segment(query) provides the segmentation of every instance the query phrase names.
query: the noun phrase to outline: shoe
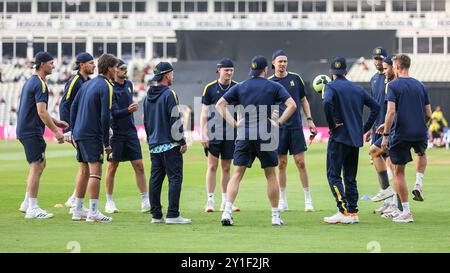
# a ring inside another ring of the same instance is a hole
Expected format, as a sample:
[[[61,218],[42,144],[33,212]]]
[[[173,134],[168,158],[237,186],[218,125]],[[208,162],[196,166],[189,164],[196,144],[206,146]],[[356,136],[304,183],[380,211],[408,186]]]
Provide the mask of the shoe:
[[[331,224],[335,224],[339,223],[348,224],[352,223],[353,221],[352,217],[349,216],[340,212],[337,212],[337,213],[330,217],[324,217],[324,221],[327,223]]]
[[[380,217],[387,219],[392,219],[397,217],[401,215],[402,214],[402,210],[401,212],[394,204],[394,207],[391,212],[387,213],[385,213]]]
[[[353,223],[358,223],[360,222],[358,213],[349,213],[348,216],[350,216],[352,224]]]
[[[391,197],[394,195],[394,192],[390,186],[389,187],[383,190],[384,189],[380,189],[380,190],[377,194],[377,195],[372,198],[371,201],[375,202],[379,202]]]
[[[385,201],[381,207],[373,211],[374,214],[377,214],[382,215],[387,210],[388,210],[391,204],[390,202],[386,201]]]
[[[233,205],[232,207],[232,211],[235,212],[240,212],[241,210],[240,208]],[[225,209],[225,204],[227,203],[223,202],[222,201],[220,208],[220,210],[222,213]]]
[[[214,201],[210,200],[208,200],[205,206],[205,212],[212,212],[216,211],[214,209]]]
[[[272,226],[280,226],[284,224],[283,220],[281,219],[280,215],[272,215]]]
[[[108,213],[118,213],[119,211],[116,206],[114,202],[115,201],[107,201],[105,207],[105,212]]]
[[[150,206],[149,201],[143,201],[145,202],[141,202],[141,212],[143,213],[150,212],[151,207]]]
[[[24,213],[26,213],[26,212],[28,208],[28,200],[24,200],[21,204],[19,210],[20,211]]]
[[[413,200],[422,202],[423,200],[424,202],[424,197],[423,195],[422,188],[419,184],[415,184],[414,188],[412,192],[413,196],[414,194]]]
[[[189,224],[191,223],[191,219],[180,217],[182,216],[179,216],[175,218],[166,218],[165,223],[168,224]]]
[[[89,210],[85,208],[80,209],[82,210],[73,209],[72,212],[72,220],[75,221],[79,221],[86,220]]]
[[[312,203],[305,203],[305,212],[312,212],[314,211],[314,207],[313,207]]]
[[[69,197],[65,203],[65,205],[67,208],[71,208],[75,206],[76,206],[76,197],[70,196],[72,197]]]
[[[230,213],[224,211],[222,215],[221,222],[223,227],[224,226],[232,226],[233,224],[233,219]]]
[[[281,199],[280,199],[278,204],[278,208],[280,212],[284,212],[284,211],[288,210],[288,205],[287,201],[285,201]]]
[[[86,218],[86,222],[112,222],[113,220],[113,218],[104,215],[99,211],[98,210],[96,214],[92,214],[88,213]]]
[[[152,218],[151,223],[160,224],[158,223],[163,223],[165,222],[164,217],[160,217],[162,218],[157,219],[159,218]]]
[[[48,219],[53,217],[54,215],[45,211],[38,207],[32,209],[28,208],[26,212],[25,218],[28,219],[34,219],[32,218],[41,219]]]
[[[411,213],[403,213],[399,215],[399,216],[392,219],[394,222],[403,223],[407,223],[412,222],[414,221]]]

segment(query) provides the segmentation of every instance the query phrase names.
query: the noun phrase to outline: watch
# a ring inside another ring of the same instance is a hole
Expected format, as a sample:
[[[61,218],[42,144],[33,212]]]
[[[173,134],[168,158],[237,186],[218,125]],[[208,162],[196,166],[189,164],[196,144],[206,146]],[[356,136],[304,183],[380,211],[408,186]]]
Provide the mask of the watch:
[[[387,137],[391,134],[387,133],[383,133],[384,134],[382,135]]]
[[[311,117],[307,117],[307,120],[309,120],[313,121],[313,118]]]

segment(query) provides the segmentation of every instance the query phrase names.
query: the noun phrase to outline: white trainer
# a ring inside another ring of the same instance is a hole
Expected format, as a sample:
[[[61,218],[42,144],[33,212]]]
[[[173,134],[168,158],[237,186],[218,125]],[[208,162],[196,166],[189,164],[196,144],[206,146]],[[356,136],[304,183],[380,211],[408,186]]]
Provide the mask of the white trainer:
[[[383,204],[380,208],[374,210],[373,213],[376,214],[382,215],[387,210],[388,210],[391,204],[392,203],[387,200],[385,200]]]
[[[409,223],[414,221],[411,213],[403,213],[399,215],[399,216],[392,219],[394,222],[403,223]]]
[[[24,212],[22,213],[26,213],[26,212],[28,208],[28,204],[29,204],[28,200],[26,200],[22,202],[20,206],[19,211]]]
[[[216,211],[214,209],[214,201],[210,200],[208,200],[205,206],[205,212],[212,212]]]
[[[235,212],[240,212],[241,210],[240,208],[233,205],[232,207],[232,211]],[[225,211],[225,207],[226,203],[224,202],[222,202],[220,207],[220,211],[222,212]]]
[[[312,203],[305,203],[305,212],[312,212],[314,211],[314,207],[313,207]]]
[[[389,187],[383,190],[384,189],[380,189],[380,190],[377,194],[377,195],[372,198],[371,197],[371,201],[375,202],[379,202],[391,197],[395,194],[394,193],[393,189],[389,186]]]
[[[394,205],[393,206],[392,210],[388,213],[384,213],[381,217],[386,219],[390,219],[392,220],[394,218],[398,217],[403,212],[401,211]]]
[[[349,213],[348,215],[351,219],[351,223],[358,223],[360,222],[358,213]]]
[[[141,203],[141,212],[144,213],[150,212],[151,208],[149,201],[144,201],[142,202]]]
[[[413,200],[418,201],[422,201],[420,202],[424,201],[424,198],[422,188],[419,184],[415,184],[414,188],[412,192],[413,196],[414,194]]]
[[[287,201],[280,199],[278,204],[278,208],[280,212],[284,212],[284,211],[288,210],[288,205]]]
[[[280,215],[272,215],[272,226],[280,226],[284,224],[283,220],[281,219]]]
[[[353,223],[353,220],[351,216],[343,214],[344,213],[338,212],[337,213],[333,215],[330,217],[324,217],[324,222],[331,224],[339,224],[337,223],[348,224]]]
[[[86,218],[86,222],[112,222],[113,220],[113,218],[104,215],[99,211],[98,210],[96,214],[92,214],[88,213]]]
[[[157,219],[159,218],[152,218],[151,223],[153,223],[158,224],[163,223],[165,222],[164,217],[160,217],[162,218]]]
[[[27,209],[25,217],[27,219],[34,219],[32,218],[41,219],[48,219],[53,217],[54,216],[52,213],[48,213],[48,212],[38,207],[32,209],[30,208]]]
[[[189,224],[191,223],[191,219],[180,217],[182,216],[179,216],[175,218],[166,218],[165,223],[168,224]]]
[[[221,222],[223,227],[224,226],[232,226],[233,224],[233,219],[230,213],[229,213],[225,211],[224,211],[222,215]]]
[[[75,206],[76,206],[76,197],[70,196],[72,197],[69,197],[65,203],[65,205],[67,208],[71,208]]]
[[[79,221],[86,220],[89,210],[85,208],[80,209],[82,210],[77,210],[75,207],[72,211],[72,220],[75,221]]]
[[[107,201],[105,207],[105,212],[108,213],[118,213],[119,211],[116,206],[114,201]]]

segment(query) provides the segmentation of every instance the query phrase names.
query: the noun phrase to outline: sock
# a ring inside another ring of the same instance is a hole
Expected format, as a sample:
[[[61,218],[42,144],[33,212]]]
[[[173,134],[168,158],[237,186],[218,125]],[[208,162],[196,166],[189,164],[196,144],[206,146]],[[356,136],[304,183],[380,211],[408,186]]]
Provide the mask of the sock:
[[[385,190],[386,189],[389,187],[389,180],[387,171],[386,170],[384,171],[378,172],[378,176],[381,189]]]
[[[305,203],[312,203],[311,196],[309,189],[309,187],[305,187],[307,188],[303,188],[304,193],[305,197]]]
[[[142,192],[141,195],[141,200],[142,202],[146,202],[149,201],[149,196],[148,192]]]
[[[280,188],[280,200],[286,201],[286,189],[284,188]]]
[[[388,179],[391,180],[393,179],[393,173],[391,169],[389,168],[387,168],[387,171]]]
[[[107,202],[113,201],[113,199],[112,195],[107,194],[106,196],[107,198]]]
[[[89,202],[89,212],[92,216],[92,214],[97,214],[98,210],[98,199],[90,199]]]
[[[227,201],[225,205],[225,211],[229,213],[233,212],[232,211],[232,207],[233,205],[232,203]]]
[[[84,198],[76,198],[76,210],[80,211],[81,210],[83,209],[83,204]]]
[[[272,207],[272,217],[277,216],[279,217],[280,215],[279,209],[277,207],[275,208]]]
[[[403,212],[404,214],[406,213],[410,213],[409,202],[403,202],[405,203],[401,203],[401,204],[403,208]]]
[[[403,204],[400,199],[399,195],[397,193],[397,205],[399,210],[401,211],[405,210],[404,209],[402,205]]]
[[[226,193],[222,193],[222,203],[225,203],[227,198],[227,193],[225,192]]]
[[[416,175],[416,184],[420,185],[422,188],[423,178],[424,174],[422,173],[417,172]]]
[[[72,194],[71,198],[76,198],[76,189],[75,189]]]
[[[29,200],[29,208],[31,209],[36,208],[38,207],[37,202],[37,198],[35,198],[29,197],[28,202]]]
[[[207,194],[208,198],[208,202],[214,202],[214,193],[209,193]]]
[[[28,201],[29,199],[29,194],[27,191],[25,194],[24,201]]]

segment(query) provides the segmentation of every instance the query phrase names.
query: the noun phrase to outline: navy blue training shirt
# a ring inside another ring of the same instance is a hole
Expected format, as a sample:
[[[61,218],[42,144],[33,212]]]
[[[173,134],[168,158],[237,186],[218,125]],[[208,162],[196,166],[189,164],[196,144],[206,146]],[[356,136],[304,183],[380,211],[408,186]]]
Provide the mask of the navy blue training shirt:
[[[267,125],[267,132],[270,132],[271,123],[267,119],[271,117],[271,106],[277,105],[280,101],[284,103],[288,99],[291,97],[286,89],[280,84],[270,80],[260,77],[254,77],[246,80],[232,87],[228,92],[223,95],[223,97],[229,104],[238,105],[242,105],[246,111],[246,115],[244,124],[246,135],[249,130],[247,129],[255,129],[259,128],[260,118],[260,106],[266,106],[267,111],[261,117],[266,119]],[[238,137],[241,139],[245,139],[241,136],[239,136],[240,130],[238,130]],[[259,129],[257,136],[260,139]]]
[[[118,139],[128,139],[131,137],[137,137],[137,131],[135,126],[133,113],[130,113],[128,110],[129,105],[133,103],[133,85],[131,81],[125,80],[124,84],[121,85],[114,81],[114,88],[111,113],[112,117],[111,122],[111,127],[113,130],[113,138]]]
[[[223,95],[231,89],[235,85],[239,83],[231,81],[230,85],[223,85],[218,82],[218,79],[206,85],[203,91],[202,98],[202,104],[213,107],[208,110],[208,115],[207,120],[208,124],[211,121],[215,125],[221,124],[221,127],[217,126],[212,127],[212,132],[217,132],[217,130],[223,130],[223,136],[222,140],[226,138],[226,134],[227,126],[226,121],[216,111],[214,106]],[[208,138],[213,142],[216,141],[213,135]]]
[[[64,121],[70,124],[70,109],[73,101],[78,91],[81,87],[83,83],[90,79],[84,80],[83,76],[79,73],[76,73],[78,74],[72,76],[66,84],[64,88],[64,93],[59,106],[60,118],[60,120]],[[65,131],[64,132],[71,130],[68,128],[63,130]]]
[[[37,102],[45,102],[47,109],[48,97],[48,88],[45,82],[37,75],[33,75],[26,81],[22,89],[18,111],[18,117],[16,129],[16,133],[17,139],[21,139],[36,136],[43,136],[45,128],[45,124],[43,122],[40,118],[37,111]]]
[[[339,77],[325,86],[323,105],[327,121],[332,132],[331,138],[340,143],[354,147],[359,147],[363,146],[363,134],[371,129],[375,121],[380,110],[378,103],[359,85],[346,79],[345,77]],[[365,105],[371,109],[370,116],[363,126],[363,110]],[[337,123],[343,123],[343,126],[335,128]]]
[[[385,119],[386,112],[385,101],[385,94],[386,78],[384,74],[382,73],[377,73],[371,78],[370,83],[371,91],[371,95],[380,106],[382,107],[376,120],[374,125],[374,129],[378,128],[380,125],[384,123]]]
[[[296,102],[297,106],[296,112],[288,119],[286,123],[281,126],[281,128],[293,129],[297,129],[302,128],[301,111],[302,107],[301,106],[301,100],[306,96],[305,87],[304,83],[301,77],[297,73],[288,72],[287,76],[283,78],[279,78],[275,75],[273,75],[267,79],[280,83],[288,91],[290,95],[294,100]],[[280,105],[280,116],[282,115],[286,108],[283,102]]]
[[[428,131],[425,120],[425,114],[424,107],[430,103],[428,94],[424,85],[419,81],[411,77],[400,77],[388,83],[387,88],[387,100],[395,103],[396,114],[393,127],[394,137],[393,135],[394,140],[413,141],[422,141],[427,139],[427,131]]]
[[[103,142],[105,147],[110,145],[109,135],[113,90],[113,85],[104,76],[100,75],[85,83],[78,92],[72,104],[70,118],[71,120],[70,125],[74,140],[78,141],[80,140],[97,139]]]

